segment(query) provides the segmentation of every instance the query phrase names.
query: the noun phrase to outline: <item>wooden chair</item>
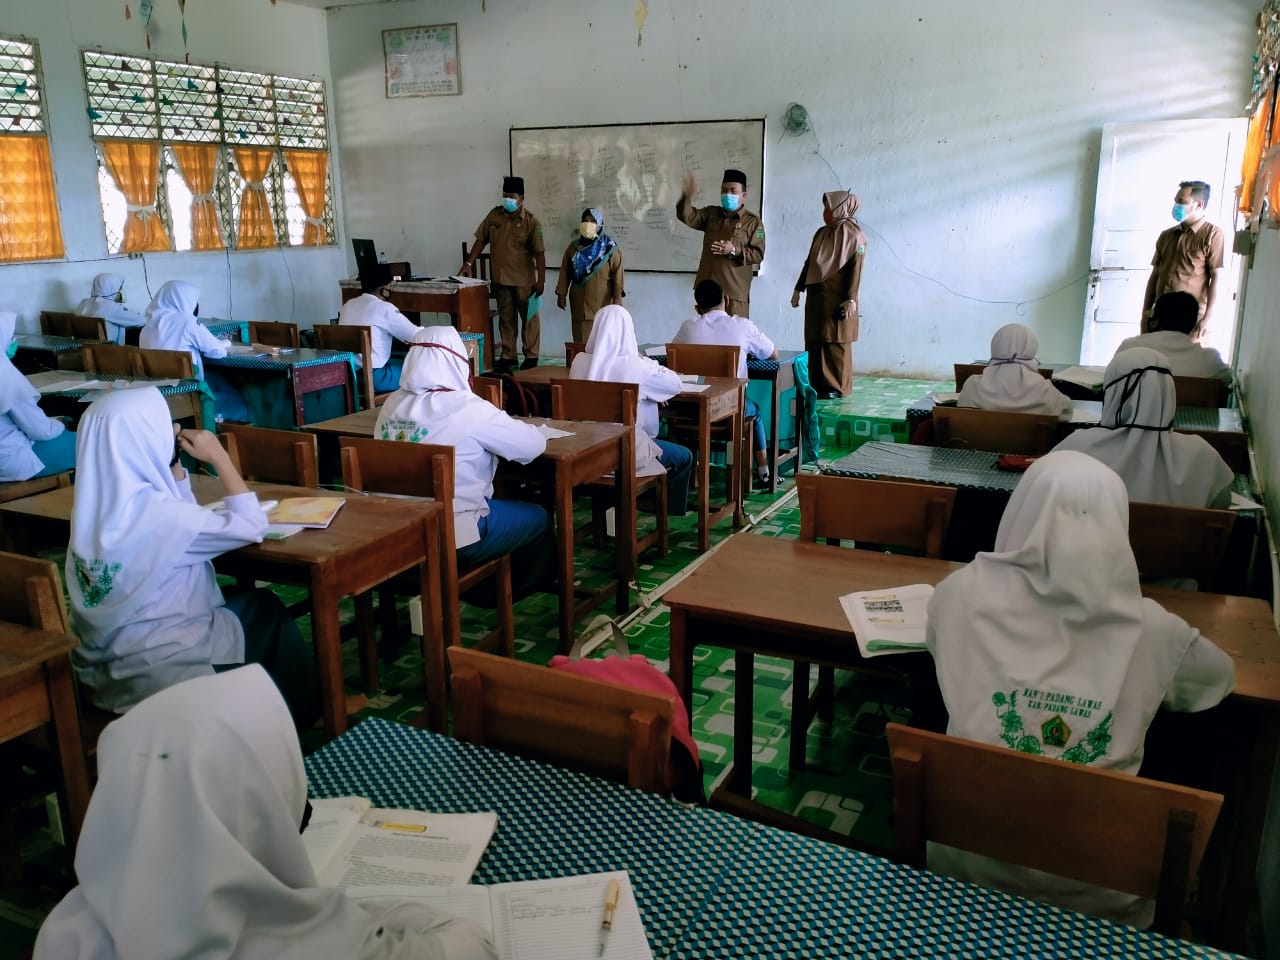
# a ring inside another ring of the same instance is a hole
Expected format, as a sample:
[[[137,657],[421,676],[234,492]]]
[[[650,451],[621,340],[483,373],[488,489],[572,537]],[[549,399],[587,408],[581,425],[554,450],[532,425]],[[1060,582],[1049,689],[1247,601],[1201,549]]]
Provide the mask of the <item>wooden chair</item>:
[[[249,337],[250,342],[270,346],[296,349],[300,347],[300,335],[298,325],[290,322],[250,321],[248,325]]]
[[[586,351],[586,346],[585,342],[568,341],[564,343],[566,356],[566,369],[571,367],[576,356]]]
[[[0,504],[42,493],[70,485],[72,475],[71,470],[63,473],[20,481],[14,481],[0,483]]]
[[[1060,421],[1056,416],[952,407],[934,407],[933,416],[936,445],[941,446],[960,447],[1002,453],[1036,455],[1047,453],[1054,444]]]
[[[514,656],[514,623],[510,559],[509,554],[463,570],[457,564],[453,506],[454,450],[452,446],[423,444],[358,437],[340,437],[339,441],[344,485],[350,489],[374,493],[430,498],[440,502],[443,508],[441,555],[445,645],[451,647],[461,643],[459,595],[493,578],[496,601],[497,628],[480,641],[480,646],[496,647],[506,657]],[[393,601],[395,587],[380,588],[380,605],[384,613],[384,633]],[[419,582],[415,576],[405,589],[417,595]]]
[[[111,376],[125,376],[130,377],[143,376],[142,365],[139,348],[106,343],[88,344],[81,348],[84,370],[89,373]]]
[[[894,774],[895,859],[924,869],[928,841],[1084,882],[1155,900],[1155,931],[1177,937],[1188,887],[1196,872],[1223,801],[1221,795],[951,737],[889,723],[886,728]]]
[[[49,561],[0,551],[0,620],[43,630],[68,633],[69,625],[63,594],[61,577],[55,564]]]
[[[642,790],[661,793],[669,791],[673,698],[453,646],[447,651],[452,670],[454,733],[461,739],[621,782]]]
[[[1187,406],[1221,408],[1228,405],[1230,393],[1230,385],[1215,378],[1183,376],[1173,376],[1177,406]]]
[[[500,409],[503,409],[503,381],[495,377],[475,376],[472,380],[472,389],[475,394],[482,397]]]
[[[361,362],[358,379],[362,403],[367,410],[383,404],[391,391],[377,393],[374,388],[371,340],[371,328],[366,325],[334,324],[318,324],[314,329],[318,348],[349,352],[360,358]]]
[[[1248,474],[1252,471],[1249,456],[1248,435],[1242,432],[1212,431],[1201,431],[1194,434],[1205,440],[1222,458],[1233,472],[1239,474]]]
[[[620,423],[634,428],[637,420],[639,385],[631,383],[605,382],[574,379],[555,379],[551,385],[552,417],[556,419]],[[638,557],[644,550],[656,545],[662,558],[668,555],[667,475],[665,471],[655,476],[636,477],[633,488],[637,501],[644,492],[653,491],[655,503],[655,528],[642,537],[637,524],[633,548],[633,569],[638,569]],[[612,502],[616,509],[624,509],[623,505],[617,502],[617,486],[610,476],[586,485],[592,497],[592,524],[597,546],[603,546],[606,504]]]
[[[239,472],[247,480],[310,488],[319,486],[317,437],[313,434],[297,431],[261,428],[235,423],[224,423],[218,435]]]
[[[1217,589],[1221,563],[1236,517],[1230,510],[1196,508],[1132,501],[1129,506],[1129,539],[1141,577],[1151,579],[1194,578],[1202,592]]]
[[[987,364],[983,363],[957,363],[952,366],[954,370],[955,390],[960,391],[964,384],[970,377],[982,374]],[[1052,379],[1052,370],[1042,367],[1037,369],[1043,378]]]
[[[492,290],[490,287],[489,314],[489,330],[486,340],[490,369],[494,366],[497,357],[499,341],[497,330],[498,326],[496,301],[492,295]],[[486,252],[477,255],[473,270],[473,278],[489,283],[491,279],[491,254]],[[463,263],[469,257],[469,249],[467,244],[464,240],[461,244]]]
[[[919,551],[929,558],[941,558],[957,492],[955,487],[807,474],[797,474],[796,482],[801,521],[799,541],[838,546],[843,539],[868,544],[875,550],[890,546]],[[809,698],[809,662],[795,662],[793,678],[790,766],[795,770],[803,770],[806,760],[806,738],[813,716],[819,712],[829,720],[834,687],[834,668],[820,665],[816,695]]]
[[[193,360],[189,351],[183,350],[137,349],[142,376],[165,379],[191,379],[195,377]]]
[[[678,374],[737,378],[740,348],[735,346],[667,343],[666,348],[667,367]],[[744,496],[751,490],[751,466],[753,462],[754,418],[743,415],[744,464],[740,465]],[[691,425],[676,419],[669,419],[668,429],[679,442],[691,443],[691,449],[696,450],[696,424]],[[713,428],[712,441],[718,442],[724,439],[728,431],[723,424]],[[696,480],[697,471],[692,476]]]
[[[41,334],[90,341],[107,341],[107,335],[105,319],[100,317],[81,316],[74,313],[53,311],[42,311],[40,315]]]

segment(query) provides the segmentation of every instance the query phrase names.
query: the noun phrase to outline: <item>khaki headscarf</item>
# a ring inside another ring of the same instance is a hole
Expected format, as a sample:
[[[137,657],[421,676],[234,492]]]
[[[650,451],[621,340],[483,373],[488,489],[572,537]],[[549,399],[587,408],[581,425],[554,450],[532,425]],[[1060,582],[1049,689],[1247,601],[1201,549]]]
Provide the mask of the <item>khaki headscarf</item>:
[[[835,219],[834,223],[821,227],[814,235],[808,257],[808,266],[803,283],[807,285],[819,283],[843,268],[851,258],[865,249],[866,237],[854,217],[860,205],[859,197],[849,192],[841,190],[828,192],[823,195],[824,204]]]

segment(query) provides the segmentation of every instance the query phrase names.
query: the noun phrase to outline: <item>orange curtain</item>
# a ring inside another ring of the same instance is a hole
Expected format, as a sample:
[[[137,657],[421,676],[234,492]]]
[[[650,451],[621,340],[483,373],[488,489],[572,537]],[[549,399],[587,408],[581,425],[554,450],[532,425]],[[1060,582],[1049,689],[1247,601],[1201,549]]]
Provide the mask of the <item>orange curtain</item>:
[[[1274,142],[1274,131],[1270,129],[1274,99],[1275,87],[1273,83],[1258,105],[1250,121],[1245,148],[1242,172],[1242,182],[1238,205],[1240,212],[1246,215],[1252,214],[1254,195],[1259,170],[1263,156],[1270,142]]]
[[[165,227],[156,210],[160,147],[159,142],[134,140],[108,140],[99,143],[105,165],[117,187],[125,197],[128,207],[121,253],[169,251],[171,247]]]
[[[185,184],[192,195],[190,211],[193,250],[218,250],[224,247],[213,193],[218,152],[218,147],[213,144],[173,144],[172,149],[177,166]]]
[[[20,261],[63,257],[65,253],[53,178],[48,140],[43,136],[0,136],[0,261]]]
[[[245,183],[241,196],[237,243],[239,249],[265,248],[276,246],[277,241],[264,181],[275,152],[266,148],[234,148],[233,153],[239,172]]]
[[[303,238],[303,245],[325,245],[328,241],[322,220],[324,211],[327,180],[327,151],[285,151],[285,157],[306,217]]]

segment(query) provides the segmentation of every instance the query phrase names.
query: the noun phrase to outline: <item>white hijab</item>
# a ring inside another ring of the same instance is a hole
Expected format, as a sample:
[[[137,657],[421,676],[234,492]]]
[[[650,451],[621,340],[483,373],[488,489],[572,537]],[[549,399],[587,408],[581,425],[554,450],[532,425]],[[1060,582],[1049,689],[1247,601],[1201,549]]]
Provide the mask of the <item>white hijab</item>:
[[[444,426],[461,411],[466,410],[465,422],[468,430],[484,420],[502,415],[502,411],[473,392],[470,383],[471,368],[464,345],[455,327],[442,325],[424,328],[410,341],[409,350],[401,371],[399,387],[380,409],[374,436],[381,436],[381,428],[386,421],[411,422],[423,433],[418,442],[456,445],[456,439],[440,439],[451,434]],[[416,439],[407,435],[397,439]]]
[[[14,365],[7,355],[7,351],[15,336],[17,315],[12,312],[0,311],[0,415],[9,413],[15,407],[25,403],[38,401],[40,394]]]
[[[1214,449],[1201,437],[1171,431],[1176,405],[1175,387],[1164,355],[1144,347],[1119,351],[1108,365],[1104,375],[1104,398],[1100,427],[1077,430],[1060,443],[1057,449],[1082,451],[1110,466],[1124,481],[1130,500],[1206,508],[1232,484],[1235,475]]]
[[[1039,373],[1036,357],[1039,342],[1033,331],[1021,324],[1014,323],[1001,327],[992,338],[990,361],[981,374],[969,378],[961,389],[957,405],[964,407],[1069,417],[1071,409],[1070,401]]]
[[[170,468],[175,442],[170,412],[163,397],[154,386],[107,392],[87,407],[76,434],[77,473],[65,570],[66,584],[78,616],[103,634],[132,618],[157,580],[170,572],[203,528],[206,510],[182,496]]]
[[[199,303],[199,288],[193,284],[182,281],[167,281],[157,291],[147,309],[144,335],[147,340],[144,346],[156,349],[191,349],[186,335],[190,325],[199,322],[194,313]]]
[[[495,955],[473,926],[422,905],[403,905],[379,918],[335,889],[319,887],[299,834],[308,790],[299,745],[289,713],[277,689],[261,667],[254,665],[178,684],[148,698],[103,731],[98,750],[99,781],[93,793],[75,859],[78,886],[61,901],[42,926],[33,954],[40,960],[253,960],[415,958],[426,960],[477,960]]]
[[[83,299],[74,310],[77,315],[99,317],[103,318],[107,323],[120,327],[136,327],[144,324],[144,318],[129,309],[115,299],[121,290],[125,281],[123,275],[112,273],[99,273],[94,278],[90,297]],[[119,337],[121,330],[114,333]]]

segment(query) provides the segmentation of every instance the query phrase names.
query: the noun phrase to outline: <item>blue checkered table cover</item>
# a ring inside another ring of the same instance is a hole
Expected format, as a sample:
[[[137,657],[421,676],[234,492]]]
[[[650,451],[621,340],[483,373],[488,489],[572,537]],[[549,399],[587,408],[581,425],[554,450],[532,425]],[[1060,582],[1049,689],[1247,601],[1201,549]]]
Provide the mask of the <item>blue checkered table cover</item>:
[[[199,322],[217,337],[230,337],[234,342],[247,343],[249,339],[247,321],[233,321],[210,317],[211,318],[200,318]]]
[[[110,385],[119,382],[131,383],[138,382],[148,383],[152,378],[140,378],[121,376],[100,376],[93,374],[84,374],[77,371],[52,371],[28,377],[29,382],[39,390],[41,382],[54,382],[80,376],[87,382],[96,380]],[[181,379],[175,384],[155,384],[162,396],[172,396],[198,392],[211,393],[203,381],[196,379]],[[42,394],[77,399],[91,393],[96,394],[104,392],[111,387],[86,388],[78,386]]]
[[[283,371],[291,367],[305,367],[342,362],[349,364],[354,371],[355,355],[350,352],[299,348],[289,353],[282,353],[276,356],[262,356],[229,354],[219,358],[203,358],[202,362],[209,367],[223,367],[243,369],[261,369]]]
[[[55,353],[71,352],[80,349],[87,344],[105,342],[94,340],[82,340],[74,338],[36,334],[19,333],[14,335],[13,339],[19,350],[25,349]]]
[[[1187,406],[1176,409],[1172,426],[1174,430],[1186,432],[1245,432],[1239,409],[1233,408],[1197,407]],[[935,405],[929,396],[914,402],[906,411],[907,419],[921,419],[930,415]],[[1102,401],[1072,400],[1073,407],[1078,410],[1088,410],[1095,416],[1095,422],[1101,418]],[[1073,429],[1089,425],[1082,423],[1070,423],[1069,427]]]
[[[746,845],[753,826],[742,820],[623,786],[371,717],[307,758],[305,765],[314,797],[364,796],[378,806],[449,812],[497,811],[498,830],[480,862],[475,881],[486,884],[623,869],[629,872],[652,950],[657,958],[668,956]]]
[[[773,960],[819,960],[823,958],[980,958],[984,960],[1051,958],[1057,960],[1227,958],[1230,954],[982,888],[769,827],[755,827],[749,845],[719,885],[671,956],[680,960],[769,957]]]
[[[895,477],[974,490],[1012,492],[1021,476],[1020,472],[1000,470],[995,465],[999,454],[991,452],[900,444],[872,440],[851,453],[828,463],[824,468],[823,473],[863,478]]]

